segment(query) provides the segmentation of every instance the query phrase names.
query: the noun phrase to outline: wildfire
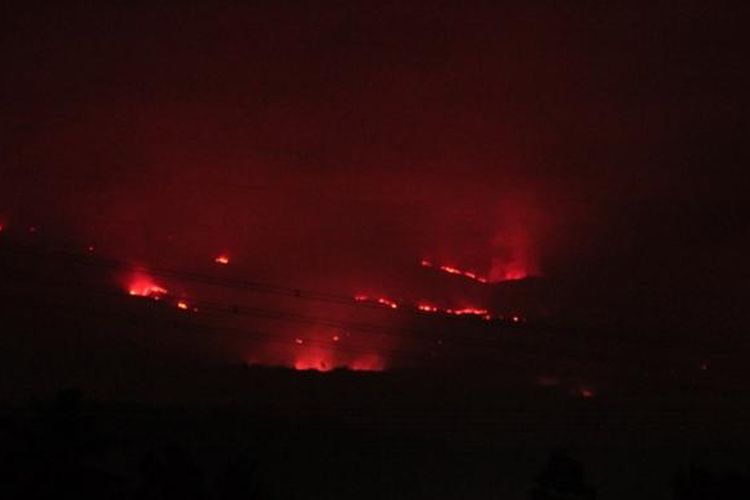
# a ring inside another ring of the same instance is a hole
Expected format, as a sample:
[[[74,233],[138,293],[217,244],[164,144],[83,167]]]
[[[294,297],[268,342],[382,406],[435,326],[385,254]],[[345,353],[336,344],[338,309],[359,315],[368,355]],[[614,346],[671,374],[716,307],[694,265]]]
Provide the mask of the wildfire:
[[[440,271],[449,274],[461,276],[484,284],[488,282],[487,278],[484,277],[473,271],[463,270],[454,266],[444,265],[435,266],[430,260],[422,259],[420,262],[421,267],[430,268],[436,267]]]
[[[389,300],[391,299],[383,298],[382,297],[377,299],[377,302],[380,304],[391,308],[394,309],[398,308],[398,304],[393,301]]]
[[[299,371],[307,371],[328,372],[338,368],[349,369],[353,371],[380,371],[384,370],[385,366],[382,359],[376,355],[368,355],[360,357],[345,363],[338,363],[331,360],[330,353],[311,352],[306,354],[294,361],[293,368]]]
[[[480,308],[467,307],[460,309],[447,309],[445,312],[449,314],[461,316],[462,315],[472,315],[485,317],[489,315],[488,310]]]
[[[348,365],[350,369],[356,371],[371,371],[373,372],[382,371],[386,368],[382,358],[378,356],[374,355],[369,355],[356,359]]]
[[[332,368],[325,360],[319,359],[312,358],[308,359],[302,359],[295,361],[293,366],[295,370],[302,371],[306,370],[310,370],[322,372],[326,372],[331,370]]]
[[[514,271],[509,271],[505,273],[504,278],[504,280],[519,280],[527,278],[528,276],[526,272],[521,270],[512,270]]]
[[[359,294],[354,296],[354,300],[358,302],[371,302],[375,303],[394,309],[398,308],[398,303],[388,298],[384,297],[377,297],[379,298],[370,297],[366,295]]]
[[[189,306],[186,301],[181,300],[179,301],[178,301],[176,305],[178,309],[184,310],[188,310],[189,308]]]
[[[432,304],[423,302],[416,305],[417,310],[428,313],[440,313],[457,316],[470,315],[480,317],[485,320],[488,321],[493,318],[487,309],[474,307],[466,307],[459,309],[451,309],[451,308],[443,310]]]
[[[154,282],[151,278],[141,275],[134,277],[128,289],[128,295],[151,298],[155,300],[159,300],[164,296],[168,294],[168,290],[162,286]]]
[[[439,311],[438,307],[432,305],[427,303],[419,303],[417,307],[419,311],[434,313]]]
[[[162,296],[167,294],[167,290],[162,287],[154,285],[148,285],[144,286],[138,285],[129,290],[129,294],[133,296],[149,297],[158,300]]]
[[[216,256],[214,260],[215,263],[222,265],[228,265],[230,261],[229,256],[225,254],[221,254],[217,256]]]

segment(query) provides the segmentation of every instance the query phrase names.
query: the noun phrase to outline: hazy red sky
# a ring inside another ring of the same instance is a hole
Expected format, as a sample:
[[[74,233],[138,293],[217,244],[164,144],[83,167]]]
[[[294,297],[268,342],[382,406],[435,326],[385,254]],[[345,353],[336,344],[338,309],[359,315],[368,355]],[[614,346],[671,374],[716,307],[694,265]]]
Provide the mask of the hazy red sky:
[[[739,286],[747,232],[740,146],[746,76],[742,75],[741,22],[736,9],[691,2],[613,6],[596,4],[431,2],[407,7],[400,2],[256,3],[251,6],[196,2],[32,8],[4,7],[0,44],[3,66],[1,81],[0,217],[54,227],[79,241],[93,241],[115,253],[146,259],[169,258],[185,263],[223,247],[246,258],[248,273],[266,269],[269,276],[289,281],[304,274],[348,273],[362,267],[379,273],[426,255],[490,272],[490,266],[519,254],[548,276],[580,276],[584,283],[625,282],[624,289],[684,288],[696,284],[715,295]]]

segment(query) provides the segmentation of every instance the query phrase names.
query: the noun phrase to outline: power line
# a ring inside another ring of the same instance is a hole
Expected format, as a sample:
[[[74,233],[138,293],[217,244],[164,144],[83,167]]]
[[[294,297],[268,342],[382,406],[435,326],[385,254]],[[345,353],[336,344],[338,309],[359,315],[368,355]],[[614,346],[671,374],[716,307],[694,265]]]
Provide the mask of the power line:
[[[241,290],[249,290],[260,293],[267,293],[357,307],[363,307],[384,311],[410,314],[422,318],[432,317],[411,310],[400,308],[396,310],[384,309],[380,306],[373,304],[358,302],[347,296],[313,291],[277,285],[249,281],[215,277],[202,274],[163,268],[147,268],[150,274],[177,279],[183,279],[199,283]],[[430,333],[420,332],[363,323],[349,323],[322,317],[301,315],[287,312],[247,307],[202,301],[207,308],[212,308],[218,312],[239,314],[312,324],[321,324],[333,327],[375,332],[379,331],[384,334],[416,341],[415,336],[430,335]],[[36,247],[23,246],[14,250],[0,244],[0,250],[29,255],[63,258],[67,261],[82,265],[111,269],[138,271],[143,269],[120,260],[103,258],[98,256],[77,254],[59,251],[40,250]],[[484,349],[503,350],[495,345],[479,342],[472,346],[464,339],[449,339],[453,347],[476,347]],[[506,346],[515,349],[526,347],[517,344]],[[563,349],[569,356],[573,349]],[[446,317],[452,320],[458,320],[462,318]],[[550,352],[550,346],[546,346],[546,352]],[[398,335],[397,330],[407,335]],[[636,359],[631,359],[627,361],[631,363]],[[551,352],[560,351],[554,348]],[[573,352],[580,356],[581,352]]]

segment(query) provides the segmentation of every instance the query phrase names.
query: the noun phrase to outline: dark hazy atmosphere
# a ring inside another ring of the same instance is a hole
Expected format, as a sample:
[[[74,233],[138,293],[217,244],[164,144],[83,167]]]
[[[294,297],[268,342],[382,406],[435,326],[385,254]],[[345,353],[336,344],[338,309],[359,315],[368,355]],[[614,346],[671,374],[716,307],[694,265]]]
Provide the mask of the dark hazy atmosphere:
[[[91,498],[590,498],[584,488],[568,497],[554,496],[540,471],[580,459],[599,498],[720,498],[682,495],[700,488],[716,496],[726,482],[747,485],[750,402],[748,398],[748,232],[745,146],[748,78],[741,3],[677,2],[247,2],[197,2],[6,2],[0,9],[0,372],[4,449],[2,486],[19,498],[53,498],[40,484],[54,484]],[[53,456],[76,438],[47,436],[57,419],[85,426],[81,434],[116,440],[98,463],[110,482],[73,468],[35,467],[33,456]],[[241,449],[230,479],[217,473],[217,484],[253,483],[244,494],[190,481],[185,468],[158,488],[138,460],[185,464],[188,451],[207,479],[233,445]]]

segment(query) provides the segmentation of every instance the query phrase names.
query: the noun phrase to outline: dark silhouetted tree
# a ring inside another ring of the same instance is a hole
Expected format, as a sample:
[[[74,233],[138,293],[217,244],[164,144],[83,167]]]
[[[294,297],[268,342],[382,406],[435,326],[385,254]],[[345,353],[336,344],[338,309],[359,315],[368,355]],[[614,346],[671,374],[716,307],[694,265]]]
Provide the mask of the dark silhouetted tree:
[[[206,498],[203,473],[186,450],[174,444],[157,451],[150,451],[146,454],[141,463],[141,470],[142,480],[139,490],[139,498],[151,500],[201,500]]]
[[[547,463],[535,480],[535,484],[529,494],[530,500],[591,500],[596,498],[595,489],[585,484],[583,464],[572,458],[562,449],[551,453]]]
[[[249,452],[244,452],[239,455],[229,460],[228,461],[223,471],[218,475],[215,486],[216,498],[220,500],[252,500],[260,498],[259,487],[258,468],[257,463]]]
[[[682,471],[677,474],[674,483],[674,500],[723,500],[746,499],[750,498],[750,479],[736,471],[731,471],[724,474],[714,474],[702,467],[692,464],[687,471]]]

